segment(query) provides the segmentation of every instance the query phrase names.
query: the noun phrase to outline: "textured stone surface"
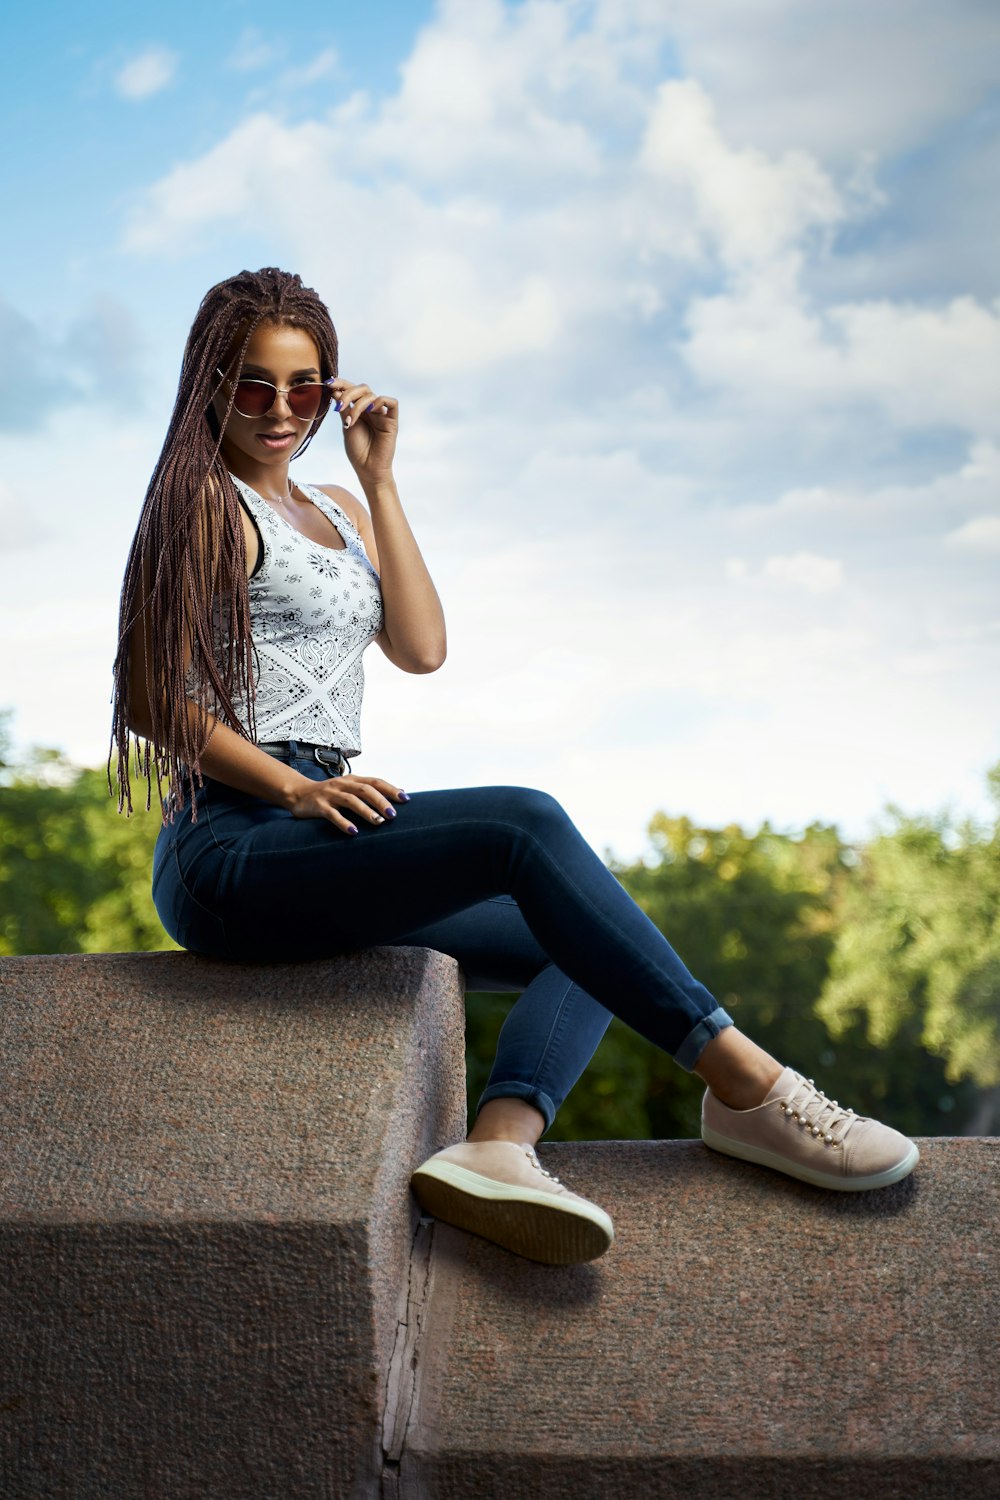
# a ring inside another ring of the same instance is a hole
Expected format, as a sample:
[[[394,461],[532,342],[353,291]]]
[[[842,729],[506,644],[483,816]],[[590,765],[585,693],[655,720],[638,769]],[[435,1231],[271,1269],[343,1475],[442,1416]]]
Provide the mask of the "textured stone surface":
[[[424,950],[378,950],[331,963],[242,967],[177,954],[0,959],[0,1500],[348,1500],[672,1497],[707,1499],[985,1500],[1000,1493],[999,1383],[996,1366],[1000,1141],[927,1140],[916,1175],[881,1194],[831,1195],[710,1153],[698,1142],[541,1146],[543,1161],[614,1214],[619,1239],[593,1266],[541,1268],[441,1224],[416,1224],[405,1182],[414,1163],[463,1132],[462,996],[454,963]]]
[[[400,1496],[457,1497],[545,1496],[549,1500],[618,1496],[822,1500],[837,1492],[854,1500],[980,1500],[1000,1494],[1000,1377],[998,1371],[1000,1140],[936,1139],[921,1142],[922,1160],[913,1177],[872,1194],[830,1194],[711,1153],[698,1142],[542,1145],[539,1155],[566,1183],[608,1207],[616,1222],[617,1242],[601,1261],[573,1269],[537,1266],[445,1226],[435,1225],[418,1385],[400,1470]]]
[[[178,953],[3,959],[0,966],[0,1487],[4,1500],[149,1500],[350,1497],[379,1493],[384,1390],[407,1273],[413,1224],[406,1182],[414,1163],[464,1130],[463,998],[454,961],[422,949],[383,949],[324,963],[243,967]]]

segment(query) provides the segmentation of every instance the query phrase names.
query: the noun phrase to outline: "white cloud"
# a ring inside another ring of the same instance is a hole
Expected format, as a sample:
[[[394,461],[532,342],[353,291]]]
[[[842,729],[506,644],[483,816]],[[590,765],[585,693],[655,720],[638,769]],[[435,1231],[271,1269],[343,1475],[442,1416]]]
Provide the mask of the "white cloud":
[[[957,550],[992,556],[1000,556],[1000,515],[974,517],[945,537],[946,545]]]
[[[413,180],[479,183],[495,174],[518,173],[521,191],[533,181],[568,175],[573,179],[591,177],[599,169],[600,145],[575,97],[583,84],[593,91],[592,102],[623,92],[610,67],[573,33],[571,7],[531,2],[512,11],[497,0],[481,0],[473,7],[456,0],[444,0],[437,21],[423,30],[402,69],[399,94],[380,105],[365,126],[366,146],[376,159],[405,167]],[[354,101],[334,116],[335,124],[352,125],[361,101]]]
[[[684,183],[692,195],[697,219],[725,261],[736,266],[770,257],[802,239],[805,232],[816,226],[832,226],[845,217],[844,206],[830,179],[811,156],[801,151],[788,151],[776,162],[755,148],[732,149],[719,135],[711,102],[699,83],[692,79],[662,83],[651,110],[640,154],[640,164],[652,175]]]
[[[264,241],[330,299],[348,370],[401,395],[400,486],[448,610],[452,655],[440,675],[409,680],[372,656],[364,768],[425,786],[508,780],[545,785],[562,797],[595,842],[633,853],[656,805],[712,820],[842,818],[854,828],[887,797],[927,808],[953,789],[975,804],[995,742],[995,713],[982,685],[996,678],[1000,641],[987,569],[1000,481],[995,398],[1000,307],[927,277],[927,296],[869,295],[850,285],[859,236],[918,188],[884,170],[884,154],[966,107],[955,80],[934,83],[922,117],[918,80],[948,24],[967,39],[976,32],[961,5],[900,42],[911,78],[880,66],[879,99],[860,98],[840,66],[859,50],[849,37],[806,60],[808,87],[783,72],[815,36],[828,40],[862,15],[856,0],[845,0],[847,20],[769,0],[764,20],[728,0],[697,10],[650,0],[599,0],[595,5],[447,1],[420,34],[392,95],[354,97],[301,125],[262,109],[153,185],[133,212],[127,245],[152,256]],[[312,449],[302,477],[353,484],[331,427]],[[890,6],[858,21],[860,35],[887,42]],[[614,797],[595,795],[598,775],[621,769]],[[978,57],[968,68],[973,93],[985,68]]]
[[[828,310],[829,320],[840,329],[846,346],[846,362],[852,377],[852,394],[869,394],[884,402],[891,415],[904,426],[943,423],[981,433],[1000,434],[1000,297],[989,308],[963,295],[938,308],[882,301],[834,307]]]
[[[928,422],[991,435],[1000,421],[1000,311],[963,295],[937,307],[883,300],[816,305],[803,288],[811,261],[832,255],[831,236],[856,210],[848,180],[842,191],[814,157],[796,148],[777,156],[726,141],[704,88],[697,80],[669,81],[647,92],[640,112],[630,96],[641,136],[612,163],[582,83],[597,77],[606,93],[613,88],[593,61],[597,32],[569,31],[568,8],[527,4],[512,12],[492,0],[481,7],[450,5],[420,34],[396,95],[378,103],[357,95],[323,119],[292,126],[266,111],[251,116],[202,156],[176,167],[137,204],[124,242],[130,250],[169,250],[212,226],[257,224],[263,207],[274,222],[286,222],[307,261],[318,240],[337,243],[349,223],[353,257],[375,289],[368,322],[385,354],[411,373],[450,375],[558,349],[568,356],[575,338],[593,339],[595,327],[684,320],[676,350],[700,383],[750,411],[855,411],[865,405],[902,431]],[[728,270],[721,288],[691,298],[683,278],[695,270],[703,279],[716,261]],[[360,135],[366,144],[364,176],[356,179],[342,143]],[[558,87],[541,66],[562,45]],[[303,201],[310,202],[308,231],[300,220]]]
[[[291,128],[265,112],[249,116],[215,146],[194,162],[180,164],[152,186],[125,233],[124,247],[138,252],[172,248],[202,226],[224,222],[264,210],[274,214],[300,212],[303,187],[329,170],[333,142],[328,128],[310,122]]]
[[[120,96],[131,101],[140,101],[150,97],[165,88],[173,79],[180,58],[176,53],[163,46],[154,46],[146,49],[128,61],[115,75],[115,87]]]
[[[494,412],[456,418],[453,409],[416,392],[405,401],[398,473],[401,492],[445,604],[452,650],[443,672],[418,679],[398,673],[371,651],[361,770],[398,779],[409,789],[505,782],[544,786],[561,798],[597,847],[638,853],[646,820],[660,805],[712,822],[769,818],[781,826],[829,816],[855,832],[889,798],[925,810],[951,795],[982,805],[982,771],[995,755],[995,718],[983,689],[1000,667],[994,589],[985,600],[968,587],[977,559],[957,552],[950,573],[940,569],[940,535],[983,511],[998,453],[984,444],[960,468],[917,487],[813,495],[813,509],[777,502],[774,522],[708,503],[700,478],[643,461],[620,426],[607,434],[585,414],[554,408],[542,424]],[[116,593],[122,563],[159,433],[121,426],[114,444],[80,411],[62,414],[46,476],[60,545],[46,566],[47,598],[15,555],[0,567],[0,646],[16,664],[5,699],[19,704],[18,738],[66,744],[77,758],[98,765],[106,752]],[[325,429],[303,465],[302,478],[353,484],[334,431]],[[840,586],[813,592],[795,575],[796,553],[833,565],[832,545],[844,563]],[[37,459],[12,440],[0,456],[27,497]],[[51,694],[70,614],[74,636],[70,699]],[[96,533],[117,541],[92,557],[83,581],[79,561]],[[885,547],[872,547],[869,520],[893,537],[892,567]],[[608,770],[617,772],[614,797],[594,794]],[[765,564],[785,558],[785,578],[768,577]],[[749,558],[725,580],[722,558]],[[804,543],[796,531],[804,519],[816,532]]]
[[[430,375],[451,374],[481,367],[485,362],[550,350],[562,330],[558,288],[538,274],[488,287],[465,258],[443,249],[430,253],[415,253],[396,273],[391,284],[386,333],[389,346],[406,365]]]
[[[800,552],[790,555],[773,555],[766,558],[756,576],[745,558],[736,556],[726,559],[724,566],[727,577],[733,580],[750,579],[770,580],[789,585],[813,594],[824,594],[840,587],[844,581],[844,569],[841,560],[807,552]]]
[[[740,530],[755,536],[769,532],[803,541],[840,533],[850,534],[868,551],[873,543],[904,534],[919,538],[937,539],[946,530],[954,529],[1000,503],[1000,447],[983,439],[972,444],[967,457],[956,469],[929,475],[924,481],[912,483],[895,482],[868,488],[829,484],[787,488],[775,500],[742,505],[733,515]]]
[[[941,308],[884,302],[841,304],[822,310],[810,307],[800,287],[801,255],[794,253],[735,278],[729,290],[690,302],[683,351],[693,373],[705,384],[724,388],[732,399],[752,407],[816,410],[817,406],[855,407],[870,402],[901,429],[939,423],[983,435],[1000,434],[1000,298],[991,309],[966,296],[955,298]]]
[[[825,593],[840,587],[844,580],[843,566],[840,560],[805,552],[800,552],[789,556],[771,556],[766,559],[763,568],[763,577],[792,585],[814,594]]]
[[[40,546],[51,538],[52,532],[44,517],[46,513],[36,505],[29,506],[26,500],[9,485],[0,479],[0,531],[3,537],[3,547],[5,552],[19,551]]]
[[[790,144],[836,163],[855,162],[868,151],[881,158],[913,148],[947,122],[966,115],[997,86],[1000,51],[1000,15],[995,6],[975,0],[958,0],[944,7],[936,0],[885,0],[877,6],[866,0],[841,0],[836,6],[810,6],[802,0],[714,0],[710,6],[671,0],[600,0],[600,13],[618,12],[620,26],[644,25],[648,38],[669,38],[687,73],[698,78],[716,103],[723,132],[737,143],[752,142],[766,151],[781,151]]]

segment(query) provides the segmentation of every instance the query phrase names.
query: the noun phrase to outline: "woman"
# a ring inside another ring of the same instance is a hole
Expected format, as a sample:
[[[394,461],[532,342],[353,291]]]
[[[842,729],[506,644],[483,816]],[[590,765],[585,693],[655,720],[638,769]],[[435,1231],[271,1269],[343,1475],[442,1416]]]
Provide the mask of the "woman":
[[[153,865],[153,895],[165,928],[180,945],[209,956],[254,961],[320,958],[377,944],[415,944],[456,956],[470,988],[522,990],[503,1027],[494,1068],[467,1139],[438,1152],[414,1171],[413,1188],[426,1210],[537,1260],[561,1264],[598,1257],[614,1239],[610,1217],[543,1169],[533,1149],[616,1014],[706,1082],[702,1136],[711,1147],[824,1187],[859,1190],[888,1185],[914,1169],[918,1149],[896,1131],[846,1110],[742,1035],[546,794],[512,786],[406,794],[394,781],[353,773],[348,760],[359,752],[364,649],[373,641],[404,672],[433,672],[445,657],[445,627],[438,597],[402,508],[392,470],[398,426],[398,401],[339,375],[337,338],[326,307],[296,276],[269,268],[239,274],[208,291],[187,340],[174,414],[143,507],[123,586],[114,701],[120,804],[130,811],[129,732],[145,741],[141,772],[169,785]],[[332,407],[342,424],[345,450],[368,506],[340,487],[299,484],[288,473]]]

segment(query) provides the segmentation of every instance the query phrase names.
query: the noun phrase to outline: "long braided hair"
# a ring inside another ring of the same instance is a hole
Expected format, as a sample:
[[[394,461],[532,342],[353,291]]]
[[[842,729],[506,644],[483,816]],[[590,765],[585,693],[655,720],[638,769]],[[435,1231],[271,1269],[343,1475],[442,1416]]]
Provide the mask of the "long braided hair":
[[[146,671],[145,696],[150,708],[150,734],[144,745],[135,737],[135,772],[147,782],[146,810],[150,810],[153,773],[162,799],[164,778],[171,788],[162,817],[171,823],[188,790],[195,819],[194,784],[202,782],[200,759],[209,739],[208,708],[245,738],[255,739],[254,687],[257,662],[251,632],[245,539],[236,489],[219,450],[235,393],[235,385],[254,329],[263,322],[296,326],[310,333],[319,348],[322,380],[338,374],[338,340],[328,310],[314,290],[303,285],[299,276],[271,267],[243,272],[213,286],[202,300],[185,346],[176,400],[164,444],[148,487],[127,562],[120,603],[118,647],[114,665],[113,716],[107,780],[112,796],[111,764],[117,750],[118,811],[133,812],[129,767],[130,649],[135,631],[140,629]],[[221,385],[220,366],[232,380],[224,420],[220,423],[211,402]],[[295,456],[305,450],[323,419],[315,419]],[[190,668],[185,672],[185,646],[191,647]],[[244,705],[245,722],[235,704]]]

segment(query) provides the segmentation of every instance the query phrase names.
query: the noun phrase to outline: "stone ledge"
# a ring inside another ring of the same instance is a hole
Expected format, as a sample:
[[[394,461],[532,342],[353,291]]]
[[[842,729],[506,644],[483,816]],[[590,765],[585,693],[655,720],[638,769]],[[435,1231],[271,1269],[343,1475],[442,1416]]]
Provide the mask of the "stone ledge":
[[[176,954],[0,959],[0,1349],[0,1491],[6,1500],[351,1500],[660,1497],[707,1500],[828,1500],[833,1485],[852,1500],[977,1500],[1000,1491],[996,1338],[1000,1141],[927,1139],[915,1176],[880,1194],[830,1195],[708,1152],[698,1141],[541,1146],[543,1161],[614,1214],[619,1238],[602,1261],[565,1270],[538,1266],[440,1224],[418,1223],[406,1184],[413,1163],[464,1132],[463,996],[455,963],[423,949],[381,949],[322,964],[237,966]]]
[[[610,1496],[762,1500],[787,1492],[800,1500],[828,1500],[834,1484],[853,1500],[977,1500],[1000,1491],[1000,1387],[996,1351],[1000,1280],[1000,1140],[929,1139],[914,1175],[892,1188],[868,1194],[830,1194],[711,1153],[698,1141],[541,1146],[540,1157],[570,1186],[608,1207],[616,1222],[616,1244],[593,1265],[560,1269],[532,1265],[478,1239],[435,1224],[419,1380],[398,1478],[400,1497],[545,1495],[546,1500],[606,1500]]]
[[[379,1493],[386,1374],[396,1336],[415,1221],[406,1181],[416,1161],[464,1132],[464,999],[455,961],[422,949],[392,947],[322,963],[241,966],[175,953],[22,958],[0,960],[0,1349],[0,1470],[4,1500],[161,1500],[370,1495]]]

